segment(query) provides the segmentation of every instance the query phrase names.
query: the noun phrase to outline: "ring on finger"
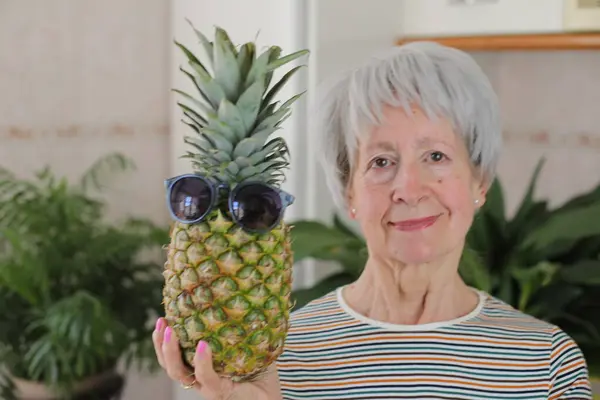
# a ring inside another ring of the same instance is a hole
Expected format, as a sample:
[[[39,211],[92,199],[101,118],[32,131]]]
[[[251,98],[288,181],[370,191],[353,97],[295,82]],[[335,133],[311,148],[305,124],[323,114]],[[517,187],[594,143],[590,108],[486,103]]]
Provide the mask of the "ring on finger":
[[[193,372],[186,376],[186,378],[194,377],[193,381],[189,384],[185,384],[182,380],[180,383],[182,388],[186,390],[193,388],[196,384],[197,383],[194,372]]]
[[[181,383],[181,387],[186,390],[193,388],[196,384],[196,379],[195,379],[188,385],[187,385],[182,382]]]

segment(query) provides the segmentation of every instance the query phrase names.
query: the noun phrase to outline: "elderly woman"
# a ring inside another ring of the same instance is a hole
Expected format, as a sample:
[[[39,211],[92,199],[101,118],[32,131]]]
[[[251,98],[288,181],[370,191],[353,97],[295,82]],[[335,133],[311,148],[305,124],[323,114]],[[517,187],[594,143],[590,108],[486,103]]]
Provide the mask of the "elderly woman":
[[[420,42],[395,48],[340,77],[319,103],[324,171],[336,199],[360,225],[370,254],[360,279],[294,311],[285,350],[268,375],[260,382],[239,384],[218,377],[212,369],[210,349],[201,343],[196,358],[196,388],[205,399],[442,399],[592,399],[586,363],[576,343],[559,328],[524,314],[497,299],[464,284],[457,271],[467,232],[478,209],[486,202],[486,191],[494,177],[502,142],[498,103],[490,83],[475,62],[463,52],[432,43]],[[162,365],[173,372],[182,368],[176,339],[164,337],[162,327],[154,333],[156,350]]]

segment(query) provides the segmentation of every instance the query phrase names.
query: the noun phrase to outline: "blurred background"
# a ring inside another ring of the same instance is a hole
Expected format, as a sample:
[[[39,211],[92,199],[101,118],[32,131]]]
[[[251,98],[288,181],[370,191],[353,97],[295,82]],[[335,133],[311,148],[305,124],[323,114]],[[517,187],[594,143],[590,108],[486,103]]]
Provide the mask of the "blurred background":
[[[532,198],[546,200],[552,209],[578,196],[593,192],[600,182],[600,2],[580,0],[252,0],[0,0],[0,165],[24,180],[47,165],[55,176],[78,180],[98,159],[116,152],[129,159],[136,169],[114,175],[108,188],[101,195],[107,211],[102,218],[107,223],[134,216],[147,220],[160,230],[170,222],[164,203],[163,179],[190,170],[188,162],[179,158],[184,152],[183,136],[189,134],[170,89],[191,89],[186,77],[178,69],[185,61],[173,39],[198,50],[197,40],[185,18],[210,37],[216,24],[227,30],[236,44],[257,39],[259,46],[278,44],[286,54],[307,47],[311,52],[309,64],[280,95],[285,98],[307,88],[307,95],[297,104],[282,133],[291,148],[292,164],[285,187],[299,198],[286,215],[289,220],[310,220],[330,224],[335,210],[315,160],[314,133],[308,127],[314,91],[320,82],[383,48],[424,37],[469,51],[489,76],[500,98],[505,126],[505,147],[499,170],[507,218],[514,214],[526,195],[536,166],[545,157]],[[127,374],[122,400],[160,399],[179,400],[198,398],[175,385],[161,372],[141,372],[134,368]],[[338,263],[324,263],[307,256],[295,270],[295,288],[309,288],[341,267]],[[11,308],[0,308],[2,331],[9,332]],[[135,297],[124,292],[119,301],[125,305]],[[600,282],[598,271],[583,280]],[[589,215],[587,221],[599,224],[598,213]]]

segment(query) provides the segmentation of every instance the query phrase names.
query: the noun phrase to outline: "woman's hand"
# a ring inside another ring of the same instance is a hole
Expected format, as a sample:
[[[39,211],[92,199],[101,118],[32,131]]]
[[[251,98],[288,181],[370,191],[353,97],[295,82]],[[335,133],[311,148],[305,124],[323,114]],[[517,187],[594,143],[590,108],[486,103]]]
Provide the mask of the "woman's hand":
[[[156,328],[153,334],[153,342],[159,364],[165,369],[169,377],[178,382],[184,387],[197,390],[206,400],[224,400],[245,399],[268,400],[281,400],[278,374],[274,365],[263,380],[251,383],[235,383],[231,380],[219,377],[214,370],[212,364],[212,356],[210,348],[206,342],[200,342],[198,346],[194,360],[195,370],[192,371],[185,367],[181,359],[181,354],[177,338],[173,330],[167,326],[165,318],[159,318],[156,324]]]

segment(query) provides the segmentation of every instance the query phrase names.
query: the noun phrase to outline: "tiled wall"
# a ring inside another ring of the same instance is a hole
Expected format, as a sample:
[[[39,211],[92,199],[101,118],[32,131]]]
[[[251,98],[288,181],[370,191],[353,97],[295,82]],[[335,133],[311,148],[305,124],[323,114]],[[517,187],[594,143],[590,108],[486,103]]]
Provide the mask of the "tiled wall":
[[[537,195],[551,199],[551,205],[558,205],[580,192],[592,188],[600,182],[600,89],[598,74],[600,70],[600,51],[560,51],[556,52],[514,52],[472,53],[488,74],[499,95],[503,112],[505,128],[505,148],[498,173],[508,193],[508,206],[511,211],[521,199],[536,164],[542,156],[547,159],[540,177]]]
[[[110,193],[111,216],[118,217],[130,213],[152,217],[159,222],[166,223],[162,182],[169,172],[168,134],[169,52],[169,2],[164,0],[65,0],[37,1],[9,0],[0,2],[0,165],[24,175],[49,163],[57,173],[77,177],[95,160],[108,152],[119,151],[132,158],[138,166],[135,173],[119,177]],[[124,400],[170,399],[172,384],[164,375],[150,377],[131,374]]]
[[[162,180],[168,172],[168,112],[168,2],[160,0],[112,0],[103,2],[60,0],[33,3],[11,0],[0,4],[0,164],[22,173],[27,173],[49,162],[58,173],[77,176],[100,156],[113,151],[119,151],[134,159],[137,165],[137,172],[118,181],[118,191],[114,196],[114,216],[133,211],[164,218],[162,203]]]

